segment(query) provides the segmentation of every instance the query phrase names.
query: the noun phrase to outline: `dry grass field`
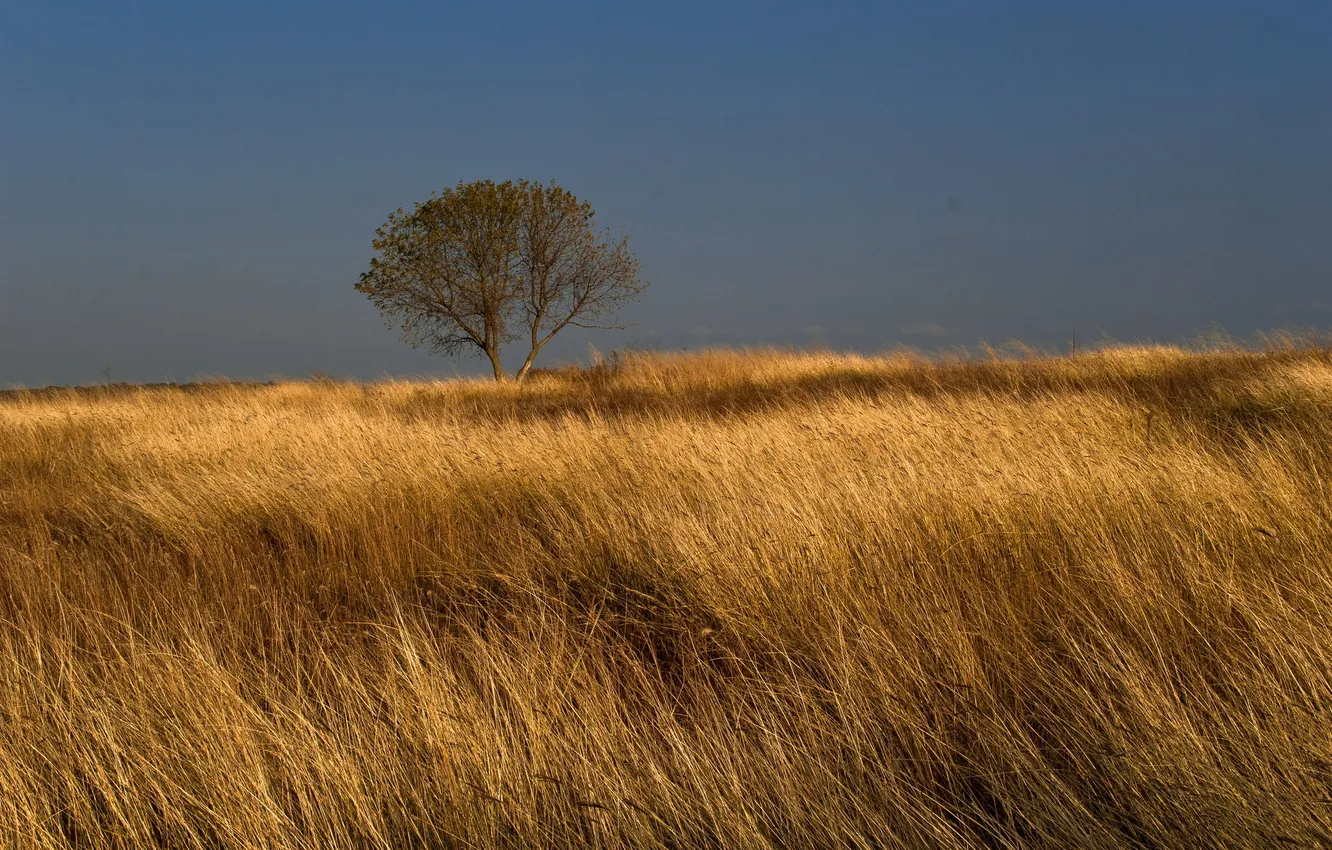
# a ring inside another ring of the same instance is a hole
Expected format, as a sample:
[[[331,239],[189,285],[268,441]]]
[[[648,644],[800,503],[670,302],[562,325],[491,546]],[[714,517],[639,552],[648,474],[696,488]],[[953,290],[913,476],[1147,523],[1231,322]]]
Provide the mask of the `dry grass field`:
[[[7,848],[818,847],[1259,848],[1332,844],[1332,349],[1279,344],[1259,351],[1118,347],[1066,356],[953,361],[764,351],[634,355],[594,369],[542,374],[523,386],[466,381],[353,384],[326,382],[34,391],[0,394],[0,846]]]

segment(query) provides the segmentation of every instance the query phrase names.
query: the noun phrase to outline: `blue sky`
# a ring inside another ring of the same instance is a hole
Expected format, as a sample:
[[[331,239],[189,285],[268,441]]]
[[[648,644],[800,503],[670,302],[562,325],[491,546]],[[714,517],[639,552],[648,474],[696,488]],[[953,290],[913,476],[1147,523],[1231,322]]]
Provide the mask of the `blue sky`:
[[[601,224],[626,228],[653,285],[625,332],[570,333],[542,354],[550,362],[582,358],[588,345],[818,344],[872,351],[901,343],[930,348],[1014,338],[1055,347],[1070,336],[1177,341],[1218,322],[1237,334],[1291,324],[1332,327],[1332,3],[1181,2],[679,3],[345,4],[38,3],[12,0],[0,6],[0,385],[99,381],[187,379],[200,376],[443,374],[479,369],[477,361],[446,361],[404,348],[353,284],[371,256],[370,239],[388,212],[465,178],[554,178],[597,206]]]

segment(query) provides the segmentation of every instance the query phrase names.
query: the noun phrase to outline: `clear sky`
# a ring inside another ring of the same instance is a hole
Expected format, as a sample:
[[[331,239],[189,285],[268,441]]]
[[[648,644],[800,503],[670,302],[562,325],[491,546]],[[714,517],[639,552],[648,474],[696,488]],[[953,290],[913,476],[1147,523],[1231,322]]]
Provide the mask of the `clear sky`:
[[[583,357],[587,345],[817,344],[871,351],[902,343],[928,348],[1014,338],[1055,347],[1070,336],[1177,341],[1218,322],[1236,334],[1291,324],[1332,327],[1332,2],[1037,1],[604,3],[70,2],[3,0],[0,4],[0,385],[102,381],[105,366],[117,380],[184,380],[199,376],[446,374],[480,367],[407,350],[353,285],[371,256],[370,238],[389,212],[466,178],[553,178],[597,206],[601,224],[627,228],[652,287],[625,332],[571,333],[542,353],[548,364]]]

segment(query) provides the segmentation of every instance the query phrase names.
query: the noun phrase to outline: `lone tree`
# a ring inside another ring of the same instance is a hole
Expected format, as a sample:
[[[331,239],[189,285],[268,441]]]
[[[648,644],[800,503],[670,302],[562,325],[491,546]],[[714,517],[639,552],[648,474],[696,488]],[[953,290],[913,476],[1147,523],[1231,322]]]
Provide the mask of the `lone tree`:
[[[606,328],[619,307],[641,295],[649,284],[638,279],[640,263],[628,248],[627,237],[596,231],[592,207],[555,183],[484,181],[460,184],[415,204],[413,210],[398,209],[376,232],[373,247],[377,253],[355,287],[370,298],[391,324],[401,324],[404,342],[446,354],[482,354],[490,360],[496,380],[505,379],[500,357],[501,345],[521,339],[530,347],[516,379],[525,378],[542,347],[565,327]]]

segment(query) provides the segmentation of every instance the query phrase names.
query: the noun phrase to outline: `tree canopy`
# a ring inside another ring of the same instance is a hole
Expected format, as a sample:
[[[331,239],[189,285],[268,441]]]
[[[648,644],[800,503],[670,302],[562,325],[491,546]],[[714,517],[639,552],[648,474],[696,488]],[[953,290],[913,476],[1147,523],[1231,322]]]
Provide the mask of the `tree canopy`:
[[[649,284],[639,278],[640,263],[628,248],[628,237],[596,229],[594,208],[555,183],[483,180],[448,188],[407,210],[399,209],[378,229],[372,244],[376,254],[355,288],[368,296],[390,323],[400,325],[405,342],[446,354],[474,353],[488,358],[498,381],[505,377],[499,354],[503,345],[520,340],[529,348],[515,378],[525,378],[542,347],[565,327],[609,328],[618,309],[642,294]]]

